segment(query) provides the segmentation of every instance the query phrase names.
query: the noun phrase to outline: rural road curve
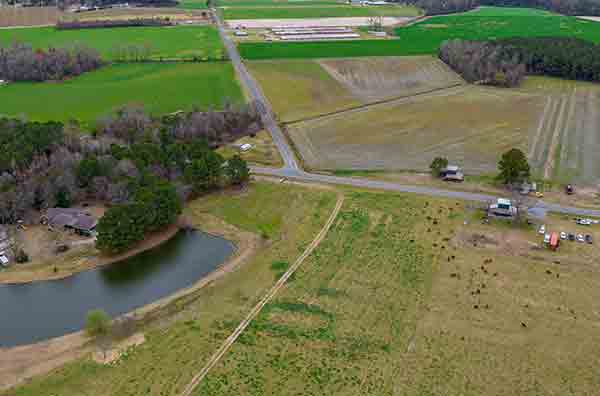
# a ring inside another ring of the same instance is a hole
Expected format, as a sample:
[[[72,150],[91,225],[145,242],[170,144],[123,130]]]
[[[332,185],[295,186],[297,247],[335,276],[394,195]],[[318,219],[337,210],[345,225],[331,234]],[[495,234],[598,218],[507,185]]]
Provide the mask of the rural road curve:
[[[252,309],[235,329],[233,333],[229,336],[212,356],[206,364],[192,379],[182,392],[180,396],[190,396],[198,385],[208,373],[218,362],[243,332],[257,316],[267,303],[268,304],[285,283],[295,272],[305,260],[321,242],[329,231],[342,207],[344,200],[344,196],[339,194],[336,204],[327,221],[315,238],[307,247],[304,251],[272,287],[267,293]]]
[[[292,150],[285,136],[276,121],[269,103],[260,88],[243,63],[235,44],[227,35],[224,23],[214,9],[213,11],[220,35],[230,58],[242,83],[259,106],[265,128],[270,132],[272,138],[282,157],[284,164],[282,168],[251,167],[252,172],[257,174],[289,178],[300,181],[342,185],[366,188],[413,193],[471,201],[486,202],[495,201],[498,196],[433,188],[422,186],[405,185],[366,179],[351,178],[309,173],[301,169]],[[589,216],[600,217],[600,210],[578,208],[548,203],[538,200],[535,206],[549,211],[578,216]]]
[[[275,119],[269,103],[257,83],[248,71],[242,61],[236,46],[227,34],[224,23],[214,9],[213,11],[217,24],[220,36],[239,78],[258,106],[264,126],[270,133],[274,142],[280,153],[286,169],[300,170],[294,154],[278,124]]]

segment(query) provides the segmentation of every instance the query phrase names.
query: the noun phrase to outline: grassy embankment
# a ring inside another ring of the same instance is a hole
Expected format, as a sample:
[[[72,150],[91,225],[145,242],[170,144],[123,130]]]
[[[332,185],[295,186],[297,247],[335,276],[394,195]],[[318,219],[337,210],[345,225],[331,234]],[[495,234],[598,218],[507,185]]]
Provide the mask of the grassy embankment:
[[[600,39],[600,23],[582,20],[576,18],[553,14],[540,10],[485,7],[479,10],[461,14],[433,17],[413,25],[396,29],[397,40],[363,40],[336,42],[266,43],[241,43],[239,46],[242,56],[247,59],[306,58],[369,56],[396,56],[436,54],[440,44],[445,40],[457,38],[478,40],[517,37],[544,37],[551,36],[579,38],[598,43]]]
[[[209,196],[193,202],[186,208],[185,213],[197,227],[215,232],[224,232],[226,237],[235,241],[238,233],[223,223],[235,226],[240,231],[267,236],[269,240],[256,247],[256,254],[240,268],[187,298],[169,306],[164,314],[178,312],[177,317],[143,328],[147,341],[114,366],[104,366],[87,359],[78,360],[51,374],[37,379],[16,389],[0,394],[15,396],[46,396],[50,394],[65,396],[79,396],[84,389],[87,394],[129,396],[144,394],[153,396],[178,394],[185,385],[248,311],[275,281],[281,273],[281,268],[294,261],[323,226],[335,204],[336,194],[326,190],[310,190],[299,187],[266,183],[252,183],[246,193],[229,195],[225,193]]]
[[[60,83],[14,83],[0,88],[0,114],[11,116],[25,115],[32,120],[57,120],[64,121],[76,119],[86,122],[93,122],[99,117],[110,113],[118,107],[128,104],[141,104],[150,112],[158,114],[171,112],[183,109],[190,110],[193,105],[206,110],[209,106],[220,107],[227,100],[237,103],[243,102],[243,96],[230,63],[206,63],[154,63],[120,64],[105,67],[99,70]]]

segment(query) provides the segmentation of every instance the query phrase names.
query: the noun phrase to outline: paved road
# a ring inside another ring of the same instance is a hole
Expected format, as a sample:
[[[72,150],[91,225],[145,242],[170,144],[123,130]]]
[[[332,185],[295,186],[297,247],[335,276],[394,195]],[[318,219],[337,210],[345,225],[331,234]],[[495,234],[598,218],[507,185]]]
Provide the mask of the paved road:
[[[276,169],[272,168],[252,167],[251,169],[253,173],[263,175],[282,177],[293,180],[309,182],[342,185],[364,188],[384,190],[398,192],[413,193],[439,197],[449,198],[487,203],[497,200],[498,196],[460,191],[439,189],[423,186],[404,185],[388,182],[357,178],[342,177],[327,175],[310,173],[297,169],[282,168]],[[589,216],[600,217],[600,210],[577,208],[548,203],[538,200],[535,207],[545,209],[549,211],[579,216]]]
[[[274,117],[269,103],[260,88],[243,63],[235,44],[227,35],[223,21],[217,17],[216,19],[219,33],[234,67],[241,82],[255,101],[260,110],[263,123],[265,127],[269,132],[283,159],[285,169],[301,170],[292,150],[288,144],[284,135]],[[216,11],[213,11],[213,15],[217,15]]]
[[[250,94],[259,105],[264,125],[269,132],[283,159],[284,166],[278,169],[257,167],[252,167],[252,172],[258,174],[283,177],[300,181],[333,184],[375,189],[422,194],[426,195],[464,200],[483,202],[495,201],[498,196],[432,188],[423,186],[404,185],[387,182],[365,179],[341,177],[309,173],[301,169],[290,146],[275,119],[269,103],[256,82],[245,67],[234,43],[227,35],[223,21],[217,17],[217,25],[224,45],[242,83]],[[545,209],[554,212],[580,216],[589,216],[600,217],[600,210],[584,209],[552,204],[541,201],[537,201],[536,207]]]

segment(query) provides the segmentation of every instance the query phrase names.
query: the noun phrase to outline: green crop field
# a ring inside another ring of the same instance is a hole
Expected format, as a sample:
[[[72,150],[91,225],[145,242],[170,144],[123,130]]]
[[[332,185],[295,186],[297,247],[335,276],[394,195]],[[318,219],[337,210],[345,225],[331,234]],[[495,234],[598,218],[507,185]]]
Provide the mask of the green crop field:
[[[239,7],[245,8],[248,7],[293,7],[298,6],[300,7],[326,5],[333,6],[346,6],[346,3],[336,0],[217,0],[216,2],[217,6],[230,8]]]
[[[433,17],[427,20],[411,26],[397,28],[395,32],[400,40],[399,46],[410,52],[435,53],[443,41],[450,39],[466,39],[475,40],[496,39],[518,37],[574,37],[597,43],[600,42],[600,23],[582,20],[576,18],[553,14],[541,10],[487,7],[479,10],[457,15]]]
[[[216,29],[211,26],[177,26],[173,27],[139,27],[104,29],[68,30],[59,31],[52,27],[13,29],[0,29],[0,44],[9,44],[13,41],[17,41],[30,44],[36,48],[46,48],[50,46],[61,47],[68,47],[78,43],[95,48],[107,59],[113,58],[117,47],[131,45],[149,45],[152,58],[182,59],[196,57],[221,58],[225,52]]]
[[[417,8],[408,6],[384,6],[362,7],[355,7],[347,5],[341,5],[339,6],[325,6],[303,7],[298,6],[288,7],[247,7],[223,8],[223,15],[225,19],[272,19],[295,18],[313,18],[336,17],[358,17],[381,16],[402,16],[406,17],[419,15],[419,11]]]
[[[179,0],[177,7],[178,8],[190,10],[201,9],[207,9],[207,2],[204,0]]]
[[[465,39],[491,39],[517,37],[546,37],[551,36],[574,37],[600,43],[600,23],[554,14],[540,10],[490,7],[485,7],[478,10],[461,14],[446,16],[437,16],[411,26],[396,28],[397,40],[363,40],[332,42],[285,42],[263,43],[256,42],[240,43],[239,48],[242,56],[247,59],[308,58],[375,56],[401,56],[435,54],[443,41],[456,38]]]
[[[192,63],[178,64],[174,63],[128,64],[112,65],[61,83],[15,83],[0,87],[0,113],[11,116],[24,115],[33,120],[62,120],[77,119],[86,122],[90,122],[122,105],[133,103],[143,104],[146,109],[154,113],[171,112],[197,105],[201,108],[219,107],[228,99],[234,102],[242,102],[243,95],[235,79],[233,68],[228,62],[213,63]]]
[[[239,51],[243,58],[251,60],[287,58],[291,59],[314,58],[340,58],[374,56],[393,56],[418,55],[424,53],[413,45],[409,46],[405,46],[398,40],[353,40],[351,41],[291,42],[243,42],[238,45]]]

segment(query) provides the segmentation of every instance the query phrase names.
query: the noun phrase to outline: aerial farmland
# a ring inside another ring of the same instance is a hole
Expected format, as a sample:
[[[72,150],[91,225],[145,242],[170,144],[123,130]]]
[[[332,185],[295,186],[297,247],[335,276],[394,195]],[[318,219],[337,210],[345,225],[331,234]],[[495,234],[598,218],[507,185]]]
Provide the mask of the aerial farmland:
[[[600,159],[600,5],[588,0],[523,0],[519,3],[538,8],[479,6],[483,0],[411,1],[346,0],[142,0],[129,4],[115,0],[7,6],[0,0],[0,175],[0,311],[10,318],[10,326],[0,325],[0,396],[225,396],[405,395],[410,396],[595,396],[600,388]],[[485,0],[485,4],[506,4],[501,0]]]

